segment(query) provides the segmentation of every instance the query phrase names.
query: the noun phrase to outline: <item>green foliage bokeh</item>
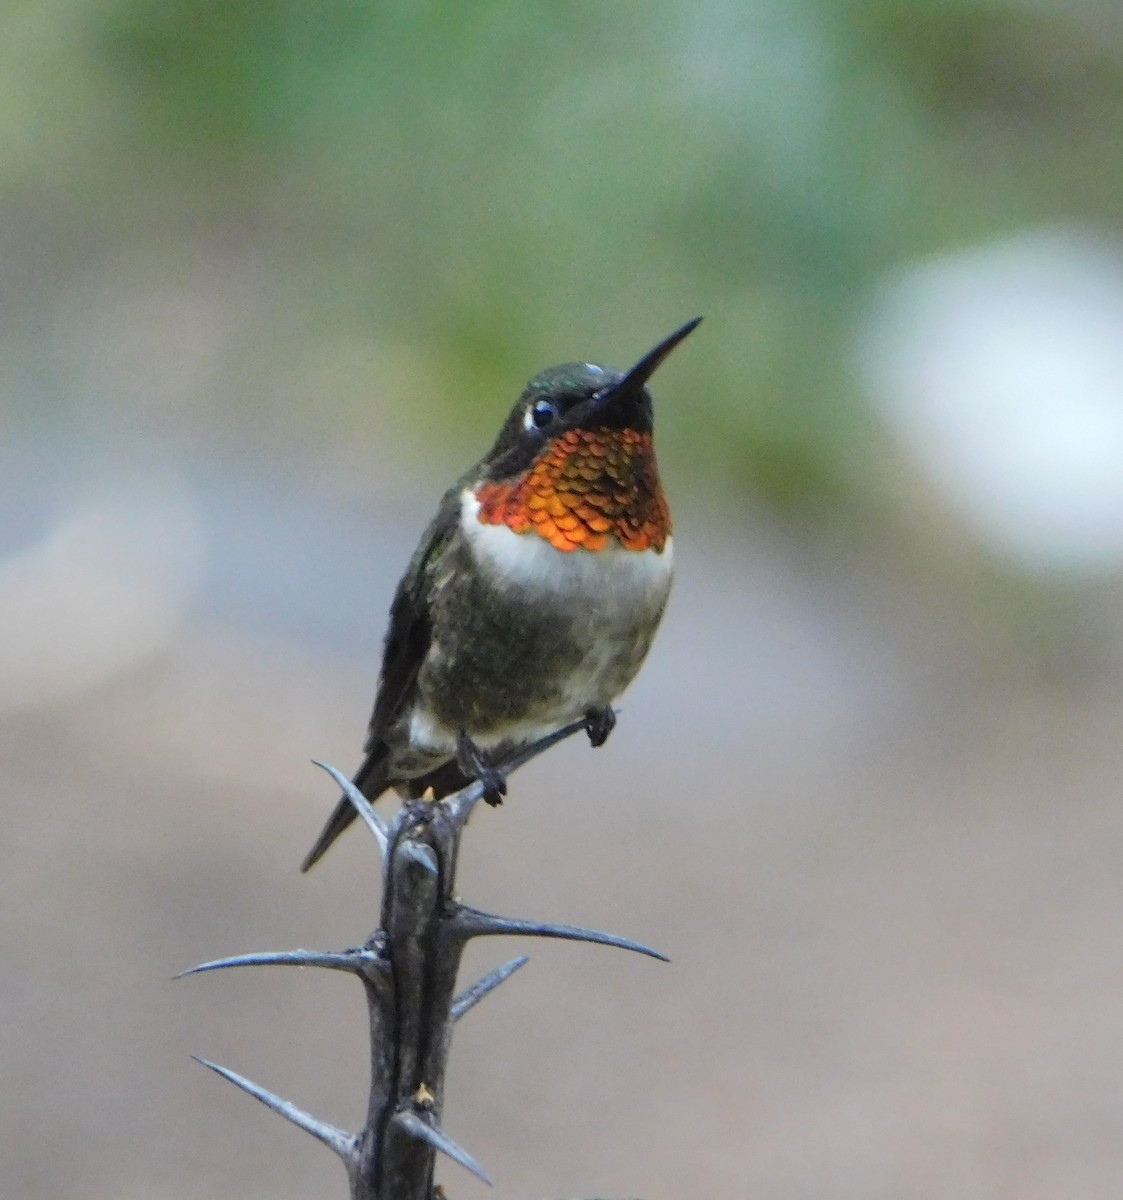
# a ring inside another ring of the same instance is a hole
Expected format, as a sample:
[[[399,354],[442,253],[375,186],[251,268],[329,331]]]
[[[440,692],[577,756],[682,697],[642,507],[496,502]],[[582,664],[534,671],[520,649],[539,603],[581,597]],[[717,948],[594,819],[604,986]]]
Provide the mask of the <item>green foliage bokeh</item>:
[[[1123,35],[1114,5],[937,0],[650,3],[418,3],[138,0],[9,4],[0,22],[0,204],[47,214],[52,246],[69,245],[75,260],[132,245],[161,250],[203,233],[256,243],[275,271],[286,326],[271,349],[275,372],[316,341],[408,344],[429,369],[422,422],[479,446],[523,377],[552,358],[628,358],[696,311],[709,319],[675,387],[690,398],[662,427],[711,485],[733,482],[779,509],[846,506],[877,490],[882,448],[852,375],[851,332],[871,286],[892,265],[1034,222],[1069,219],[1117,229],[1123,192]],[[361,396],[324,391],[315,398],[320,420],[346,438],[371,434]],[[485,420],[462,397],[494,397]]]

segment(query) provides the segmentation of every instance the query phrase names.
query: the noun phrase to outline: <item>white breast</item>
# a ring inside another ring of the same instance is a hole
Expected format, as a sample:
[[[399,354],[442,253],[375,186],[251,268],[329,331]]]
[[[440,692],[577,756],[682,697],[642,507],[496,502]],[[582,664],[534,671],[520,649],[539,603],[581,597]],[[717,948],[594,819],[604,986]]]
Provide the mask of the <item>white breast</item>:
[[[519,534],[507,526],[481,523],[478,519],[480,505],[470,488],[461,494],[461,524],[476,557],[488,560],[510,584],[562,601],[600,595],[603,606],[612,609],[625,621],[630,610],[662,609],[670,587],[673,563],[672,539],[668,537],[662,552],[628,550],[613,540],[601,551],[584,550],[562,551],[534,533]]]

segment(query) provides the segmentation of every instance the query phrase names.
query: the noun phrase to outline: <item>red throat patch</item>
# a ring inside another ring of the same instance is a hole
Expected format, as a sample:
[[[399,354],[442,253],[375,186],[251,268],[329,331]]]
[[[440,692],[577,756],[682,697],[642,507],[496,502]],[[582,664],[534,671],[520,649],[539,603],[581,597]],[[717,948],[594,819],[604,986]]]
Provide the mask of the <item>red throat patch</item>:
[[[672,528],[669,511],[658,477],[651,434],[627,429],[572,429],[549,443],[527,471],[510,482],[485,482],[476,490],[479,522],[507,526],[518,533],[534,532],[562,551],[605,549],[613,538],[625,549],[662,551]]]

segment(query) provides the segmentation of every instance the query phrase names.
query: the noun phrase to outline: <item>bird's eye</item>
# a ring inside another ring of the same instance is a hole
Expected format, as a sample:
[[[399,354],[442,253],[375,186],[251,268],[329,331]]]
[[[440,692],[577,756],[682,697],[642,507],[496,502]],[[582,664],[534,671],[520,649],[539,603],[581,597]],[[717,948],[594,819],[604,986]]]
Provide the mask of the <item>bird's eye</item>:
[[[527,430],[542,429],[550,425],[559,415],[557,406],[553,401],[546,399],[539,399],[528,408],[524,420],[524,425]]]

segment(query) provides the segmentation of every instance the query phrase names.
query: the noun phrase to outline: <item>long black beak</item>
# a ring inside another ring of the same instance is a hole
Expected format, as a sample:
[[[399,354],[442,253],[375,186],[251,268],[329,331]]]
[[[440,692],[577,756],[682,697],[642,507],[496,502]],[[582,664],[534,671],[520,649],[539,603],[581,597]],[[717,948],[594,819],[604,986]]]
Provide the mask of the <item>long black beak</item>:
[[[610,385],[597,394],[595,401],[597,410],[602,409],[619,398],[638,395],[654,372],[676,346],[684,340],[703,320],[700,316],[689,321],[660,342],[637,362],[617,383]]]

